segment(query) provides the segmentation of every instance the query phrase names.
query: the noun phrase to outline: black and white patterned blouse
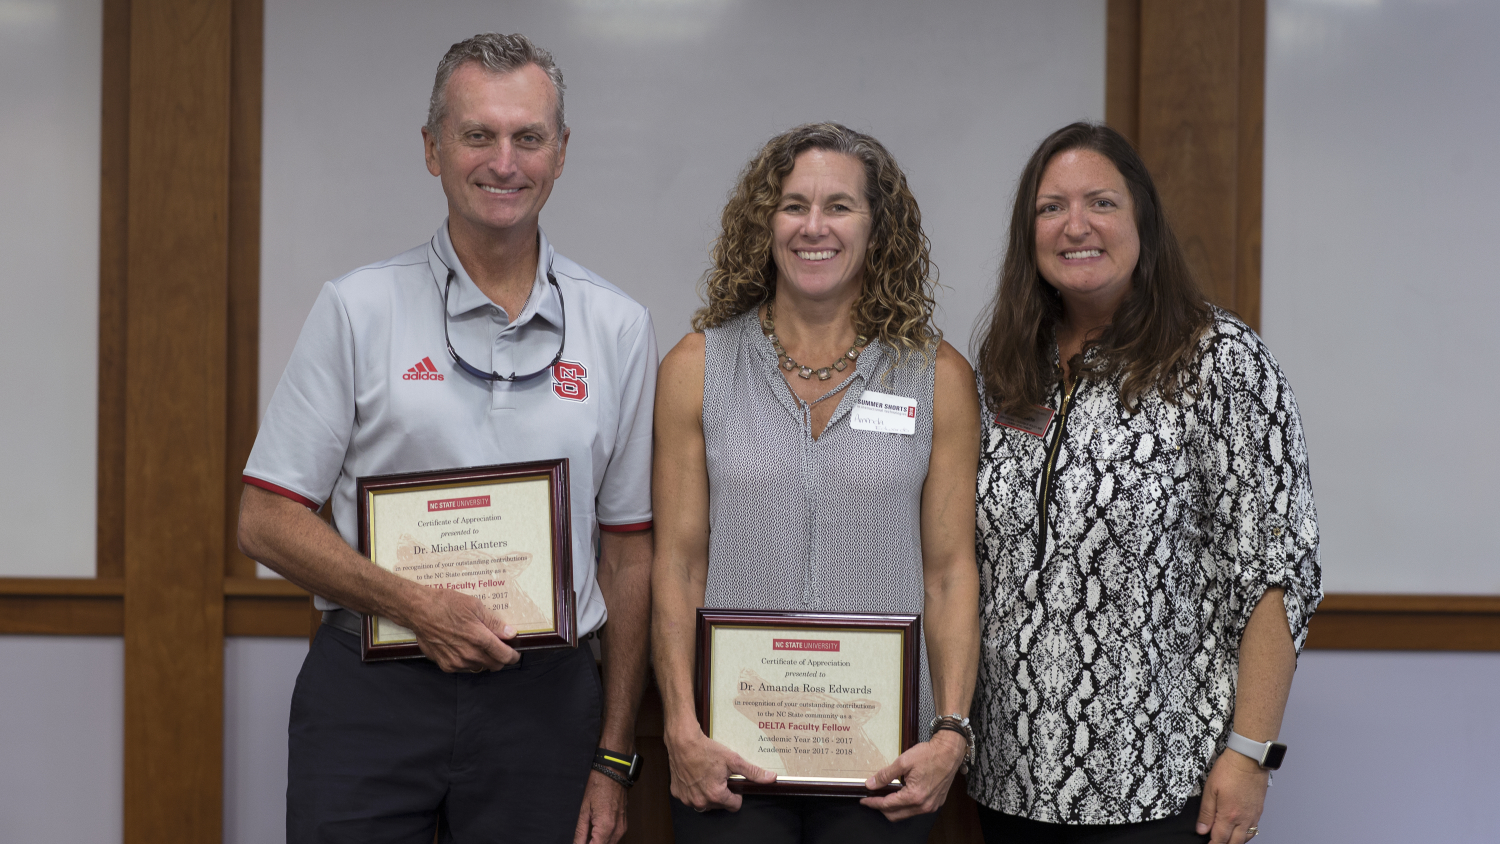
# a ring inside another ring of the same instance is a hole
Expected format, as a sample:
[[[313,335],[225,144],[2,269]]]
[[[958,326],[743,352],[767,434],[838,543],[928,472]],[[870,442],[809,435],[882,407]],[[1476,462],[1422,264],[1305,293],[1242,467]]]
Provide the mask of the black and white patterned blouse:
[[[1149,391],[1130,415],[1118,397],[1119,379],[1080,382],[1067,402],[1059,384],[1047,404],[1056,411],[1042,437],[1002,424],[986,409],[978,490],[978,556],[981,578],[981,659],[974,708],[979,755],[969,779],[969,794],[990,808],[1044,822],[1082,824],[1134,823],[1177,814],[1201,786],[1232,725],[1239,640],[1250,614],[1267,588],[1284,588],[1286,611],[1299,653],[1321,592],[1317,528],[1302,428],[1291,389],[1265,345],[1245,324],[1216,308],[1214,323],[1199,343],[1199,395],[1175,406]]]

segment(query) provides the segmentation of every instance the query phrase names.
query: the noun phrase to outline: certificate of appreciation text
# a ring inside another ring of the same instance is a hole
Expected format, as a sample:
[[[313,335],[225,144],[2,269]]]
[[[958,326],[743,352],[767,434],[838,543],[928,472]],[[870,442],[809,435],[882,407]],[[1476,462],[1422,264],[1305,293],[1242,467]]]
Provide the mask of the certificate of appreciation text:
[[[705,655],[700,668],[700,698],[705,734],[779,777],[773,792],[806,794],[865,793],[865,779],[894,760],[912,742],[915,657],[916,617],[795,613],[780,614],[778,623],[770,623],[776,614],[757,614],[746,624],[747,610],[714,620],[715,611],[704,611],[710,618],[700,635]]]
[[[497,617],[517,630],[517,648],[575,644],[570,544],[566,511],[566,461],[538,463],[360,479],[361,545],[372,562],[400,576],[433,588],[457,590],[478,597]],[[413,632],[385,617],[373,616],[367,621],[366,659],[393,658],[420,655]]]

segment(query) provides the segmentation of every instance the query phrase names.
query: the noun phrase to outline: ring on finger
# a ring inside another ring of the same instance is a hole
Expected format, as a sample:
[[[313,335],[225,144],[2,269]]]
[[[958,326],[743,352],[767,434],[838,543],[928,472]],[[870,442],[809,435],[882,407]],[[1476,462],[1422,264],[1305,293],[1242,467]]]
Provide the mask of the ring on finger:
[[[1253,838],[1257,836],[1259,831],[1257,826],[1250,826],[1247,830],[1248,836],[1247,841],[1249,838]]]

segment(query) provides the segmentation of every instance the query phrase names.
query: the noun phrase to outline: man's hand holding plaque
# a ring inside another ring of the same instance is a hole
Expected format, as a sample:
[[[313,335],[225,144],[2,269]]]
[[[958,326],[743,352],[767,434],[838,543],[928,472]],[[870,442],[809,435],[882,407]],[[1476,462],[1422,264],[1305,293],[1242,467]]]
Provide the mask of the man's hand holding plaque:
[[[413,631],[422,654],[447,672],[475,672],[487,670],[499,670],[520,660],[520,653],[510,646],[516,634],[515,629],[497,616],[480,599],[456,590],[432,589],[417,604],[409,609],[410,622],[407,626]]]
[[[521,649],[577,645],[570,541],[567,460],[360,478],[357,485],[361,550],[374,564],[431,589],[408,611],[411,628],[376,613],[365,617],[362,652],[366,661],[427,656],[447,671],[492,669],[516,662]]]

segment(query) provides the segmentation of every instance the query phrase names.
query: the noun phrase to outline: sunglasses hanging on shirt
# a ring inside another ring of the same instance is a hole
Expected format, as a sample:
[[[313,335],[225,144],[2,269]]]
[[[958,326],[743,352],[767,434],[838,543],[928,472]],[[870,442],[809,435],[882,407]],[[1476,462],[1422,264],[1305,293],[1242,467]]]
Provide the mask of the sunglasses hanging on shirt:
[[[546,272],[547,280],[556,291],[562,316],[561,341],[557,352],[549,363],[542,368],[528,374],[518,375],[513,372],[509,375],[485,371],[465,361],[457,352],[451,343],[448,327],[449,318],[448,305],[449,293],[456,274],[453,268],[448,266],[436,249],[434,244],[430,244],[439,261],[447,268],[447,276],[442,297],[445,343],[448,353],[459,367],[473,377],[492,382],[513,382],[527,380],[549,371],[562,359],[566,341],[566,310],[561,290],[553,274],[550,263]]]

